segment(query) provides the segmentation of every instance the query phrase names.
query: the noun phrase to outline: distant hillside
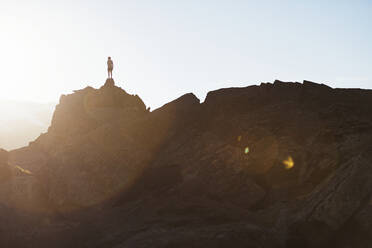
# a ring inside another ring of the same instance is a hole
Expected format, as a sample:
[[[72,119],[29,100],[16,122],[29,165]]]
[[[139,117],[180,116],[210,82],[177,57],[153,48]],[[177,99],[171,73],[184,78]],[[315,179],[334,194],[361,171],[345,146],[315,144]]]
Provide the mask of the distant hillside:
[[[2,100],[0,103],[0,148],[8,149],[8,150],[26,146],[31,141],[38,137],[41,133],[46,132],[51,120],[55,104],[47,104],[28,102],[6,101]]]

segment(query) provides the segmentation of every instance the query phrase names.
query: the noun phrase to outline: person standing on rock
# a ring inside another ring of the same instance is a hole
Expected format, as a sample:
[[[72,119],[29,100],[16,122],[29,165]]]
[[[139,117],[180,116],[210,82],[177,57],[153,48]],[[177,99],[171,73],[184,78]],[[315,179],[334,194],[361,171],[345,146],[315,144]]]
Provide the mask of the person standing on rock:
[[[111,78],[112,79],[113,62],[111,59],[111,57],[108,57],[107,65],[108,67],[108,78]]]

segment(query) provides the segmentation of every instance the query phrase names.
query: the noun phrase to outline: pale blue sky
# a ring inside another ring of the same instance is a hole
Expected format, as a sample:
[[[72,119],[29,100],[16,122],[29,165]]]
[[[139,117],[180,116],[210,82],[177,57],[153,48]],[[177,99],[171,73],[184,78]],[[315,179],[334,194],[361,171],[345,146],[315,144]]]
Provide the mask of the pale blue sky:
[[[372,88],[372,1],[326,1],[322,0],[316,1],[232,1],[187,0],[127,1],[51,1],[32,1],[0,0],[0,99],[11,99],[42,102],[57,102],[60,95],[87,86],[100,87],[107,77],[106,66],[107,56],[112,56],[115,66],[113,74],[116,83],[130,93],[140,95],[147,105],[155,108],[185,93],[194,92],[202,101],[208,91],[224,87],[245,86],[278,79],[286,81],[301,81],[305,79],[328,84],[333,87]]]

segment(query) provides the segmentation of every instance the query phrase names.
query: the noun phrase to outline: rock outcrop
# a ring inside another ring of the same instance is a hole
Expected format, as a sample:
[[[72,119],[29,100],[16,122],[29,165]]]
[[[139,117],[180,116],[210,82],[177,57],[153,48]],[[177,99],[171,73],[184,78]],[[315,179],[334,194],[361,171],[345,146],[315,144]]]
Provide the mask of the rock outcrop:
[[[8,165],[8,158],[9,156],[8,152],[2,149],[0,149],[0,183],[5,181],[9,180],[9,179],[11,175],[10,167]]]
[[[371,234],[372,158],[372,118],[371,114],[372,91],[356,89],[335,89],[308,81],[294,83],[277,81],[244,88],[221,89],[209,93],[203,104],[192,94],[187,94],[151,112],[147,111],[145,105],[138,96],[134,96],[115,86],[114,81],[108,81],[99,89],[88,87],[61,98],[48,131],[27,147],[10,152],[9,163],[30,172],[34,181],[25,183],[31,185],[34,193],[26,195],[31,202],[40,202],[39,207],[11,228],[21,235],[21,239],[7,241],[25,247],[47,247],[47,243],[57,247],[311,247],[365,247],[372,244]],[[27,236],[29,222],[39,231],[33,236]],[[35,214],[41,221],[34,221]]]

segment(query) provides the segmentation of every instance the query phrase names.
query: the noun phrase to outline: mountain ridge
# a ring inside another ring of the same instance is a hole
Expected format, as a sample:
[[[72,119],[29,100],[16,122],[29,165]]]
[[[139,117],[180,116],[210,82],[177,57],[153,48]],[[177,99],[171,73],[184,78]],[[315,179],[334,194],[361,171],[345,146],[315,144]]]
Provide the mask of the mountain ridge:
[[[59,233],[53,240],[54,246],[91,247],[178,247],[325,247],[330,245],[362,247],[370,243],[372,172],[370,167],[372,144],[372,119],[371,115],[372,91],[356,89],[336,89],[304,80],[303,84],[278,81],[240,88],[228,88],[209,92],[203,103],[190,92],[150,112],[138,96],[130,95],[110,82],[99,89],[88,87],[61,98],[48,131],[27,147],[9,152],[9,164],[30,172],[32,177],[23,173],[12,176],[11,183],[3,182],[3,196],[14,194],[12,202],[1,196],[1,205],[27,214],[25,219],[16,219],[9,229],[18,231],[28,223],[33,223],[39,234],[32,240],[41,248],[51,232]],[[26,230],[20,240],[10,240],[25,248],[30,240]],[[48,219],[48,224],[35,220],[35,214],[41,220]],[[77,238],[69,239],[73,234]]]

